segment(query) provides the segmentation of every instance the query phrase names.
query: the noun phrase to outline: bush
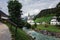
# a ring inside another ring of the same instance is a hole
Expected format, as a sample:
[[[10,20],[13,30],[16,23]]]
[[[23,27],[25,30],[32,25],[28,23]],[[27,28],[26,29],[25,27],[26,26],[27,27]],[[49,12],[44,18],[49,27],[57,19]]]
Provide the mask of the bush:
[[[26,22],[25,27],[30,28],[31,28],[31,26],[28,22],[27,24]]]
[[[34,29],[37,27],[34,25],[32,25],[31,28]]]
[[[48,27],[50,25],[46,24],[45,23],[45,27]]]
[[[15,40],[16,37],[16,39],[17,40],[30,40],[32,39],[28,36],[30,35],[27,35],[24,31],[19,28],[17,28],[17,34],[15,31],[15,25],[14,27],[12,24],[12,29],[10,25],[11,25],[10,23],[6,23],[6,24],[9,28],[13,36],[12,35],[13,40]],[[15,35],[16,33],[16,36]]]
[[[60,27],[60,25],[55,25],[58,27]]]

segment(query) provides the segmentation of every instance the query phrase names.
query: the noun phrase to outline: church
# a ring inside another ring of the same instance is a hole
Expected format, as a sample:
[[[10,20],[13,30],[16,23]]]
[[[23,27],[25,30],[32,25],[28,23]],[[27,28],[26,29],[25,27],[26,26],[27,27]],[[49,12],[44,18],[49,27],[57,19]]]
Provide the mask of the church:
[[[35,16],[31,16],[29,13],[28,15],[27,22],[32,25],[34,25],[35,24],[33,20],[33,17]]]

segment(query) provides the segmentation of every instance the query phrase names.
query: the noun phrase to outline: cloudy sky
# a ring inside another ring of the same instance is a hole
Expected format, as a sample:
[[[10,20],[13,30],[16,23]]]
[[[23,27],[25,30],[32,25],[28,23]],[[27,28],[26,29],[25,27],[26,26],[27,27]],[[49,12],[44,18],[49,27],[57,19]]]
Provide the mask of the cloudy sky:
[[[54,8],[58,3],[59,1],[60,3],[60,0],[19,0],[20,3],[22,3],[23,7],[22,6],[23,16],[27,16],[29,12],[30,15],[34,15],[39,13],[41,10],[49,8]],[[7,14],[8,14],[8,10],[7,6],[8,4],[8,0],[0,0],[0,10],[1,10]]]

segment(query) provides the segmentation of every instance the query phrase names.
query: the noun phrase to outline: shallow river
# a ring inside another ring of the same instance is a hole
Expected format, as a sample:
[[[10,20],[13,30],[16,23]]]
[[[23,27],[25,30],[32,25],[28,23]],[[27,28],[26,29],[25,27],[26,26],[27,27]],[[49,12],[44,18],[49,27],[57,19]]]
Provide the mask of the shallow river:
[[[23,29],[27,34],[33,38],[35,38],[35,40],[60,40],[60,38],[56,38],[51,36],[44,35],[33,30],[29,29],[28,30],[25,26]]]

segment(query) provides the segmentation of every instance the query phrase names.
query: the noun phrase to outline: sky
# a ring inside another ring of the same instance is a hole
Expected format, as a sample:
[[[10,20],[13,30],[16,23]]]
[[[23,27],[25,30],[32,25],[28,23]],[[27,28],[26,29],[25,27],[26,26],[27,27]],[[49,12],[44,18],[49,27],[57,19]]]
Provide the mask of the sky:
[[[60,1],[60,0],[18,0],[22,5],[22,9],[21,9],[23,12],[22,11],[23,15],[22,17],[29,15],[27,14],[33,15],[37,15],[41,10],[50,8],[54,8]],[[9,14],[8,11],[8,7],[7,9],[8,1],[10,0],[0,0],[0,10],[1,10],[8,15]]]

